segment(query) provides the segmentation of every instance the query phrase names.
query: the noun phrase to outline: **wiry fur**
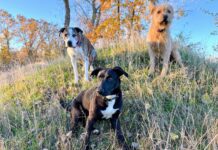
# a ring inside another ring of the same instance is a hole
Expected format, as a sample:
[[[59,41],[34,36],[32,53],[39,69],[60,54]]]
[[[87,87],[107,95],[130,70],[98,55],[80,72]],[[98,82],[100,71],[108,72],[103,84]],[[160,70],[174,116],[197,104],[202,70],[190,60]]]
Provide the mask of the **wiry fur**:
[[[174,12],[172,6],[168,4],[158,5],[160,6],[155,6],[152,4],[150,4],[150,13],[151,11],[152,20],[150,28],[148,32],[147,39],[149,56],[150,58],[150,65],[149,74],[150,74],[154,73],[155,69],[155,59],[161,57],[163,58],[163,66],[161,74],[161,77],[165,76],[167,73],[170,56],[172,55],[175,60],[179,63],[181,67],[184,67],[179,53],[176,47],[173,43],[172,39],[170,35],[170,26],[173,19],[173,16]]]

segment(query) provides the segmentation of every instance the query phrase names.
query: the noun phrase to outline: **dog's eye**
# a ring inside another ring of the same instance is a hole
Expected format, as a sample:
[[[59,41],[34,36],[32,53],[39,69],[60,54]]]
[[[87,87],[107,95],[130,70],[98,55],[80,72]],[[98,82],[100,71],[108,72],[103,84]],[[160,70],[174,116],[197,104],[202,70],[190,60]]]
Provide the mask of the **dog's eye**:
[[[76,34],[73,34],[72,37],[76,37]]]
[[[170,15],[171,11],[170,10],[167,11]]]
[[[69,36],[67,35],[69,34],[64,34],[65,37]]]
[[[157,14],[160,14],[162,12],[159,10],[158,9]]]
[[[104,75],[99,75],[98,77],[101,79],[105,78],[104,77]]]

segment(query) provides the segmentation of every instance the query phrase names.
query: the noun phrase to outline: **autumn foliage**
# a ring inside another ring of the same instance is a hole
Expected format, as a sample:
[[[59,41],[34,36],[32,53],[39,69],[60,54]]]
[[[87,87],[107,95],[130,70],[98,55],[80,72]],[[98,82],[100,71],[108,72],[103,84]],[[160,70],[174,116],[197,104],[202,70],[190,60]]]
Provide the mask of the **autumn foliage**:
[[[31,18],[27,18],[23,16],[19,15],[15,18],[6,11],[4,10],[0,10],[0,63],[0,67],[14,63],[19,63],[24,64],[30,61],[40,61],[46,59],[51,59],[57,57],[60,53],[61,48],[62,50],[62,44],[58,37],[58,27],[44,20],[38,20]]]
[[[74,6],[77,11],[77,15],[76,24],[80,26],[83,30],[86,35],[94,45],[98,40],[110,42],[119,41],[121,39],[128,38],[141,35],[146,30],[148,22],[149,10],[148,8],[149,0],[88,0],[84,0],[82,4],[80,0],[76,0],[72,2]],[[58,37],[58,31],[60,27],[57,26],[44,20],[38,20],[31,18],[27,18],[23,16],[19,15],[14,17],[6,11],[0,10],[0,57],[2,64],[8,64],[16,62],[24,64],[30,61],[34,61],[49,60],[55,58],[63,52],[63,44],[61,38]],[[68,2],[66,7],[68,8],[69,2],[68,0],[64,0],[64,2]],[[181,15],[185,12],[179,11],[180,15]],[[158,0],[150,0],[151,2],[155,2]],[[67,16],[68,20],[69,18],[69,13]],[[71,22],[76,22],[72,19]],[[67,10],[68,13],[71,11]],[[64,24],[69,22],[69,20]]]

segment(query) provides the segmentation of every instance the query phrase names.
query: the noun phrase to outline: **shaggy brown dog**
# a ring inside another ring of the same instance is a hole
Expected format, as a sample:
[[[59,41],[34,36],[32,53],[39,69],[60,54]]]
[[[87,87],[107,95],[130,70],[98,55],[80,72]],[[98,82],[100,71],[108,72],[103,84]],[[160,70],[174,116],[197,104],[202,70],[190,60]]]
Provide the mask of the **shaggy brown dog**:
[[[152,4],[150,4],[150,8],[152,19],[151,25],[147,36],[148,49],[150,60],[150,65],[149,74],[150,74],[154,73],[155,69],[155,59],[160,57],[160,55],[163,59],[163,66],[160,77],[164,77],[167,73],[169,61],[171,55],[179,64],[182,68],[184,68],[180,55],[178,51],[172,41],[170,34],[170,30],[169,30],[173,17],[174,12],[172,6],[167,4],[156,6]]]

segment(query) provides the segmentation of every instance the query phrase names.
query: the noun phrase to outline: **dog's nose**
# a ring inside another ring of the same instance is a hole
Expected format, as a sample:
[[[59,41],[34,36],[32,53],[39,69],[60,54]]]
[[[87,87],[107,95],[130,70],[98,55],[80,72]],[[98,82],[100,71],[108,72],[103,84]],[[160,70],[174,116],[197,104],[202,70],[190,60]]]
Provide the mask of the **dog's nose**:
[[[72,42],[70,41],[67,42],[68,47],[72,47]]]
[[[104,89],[100,88],[96,90],[98,91],[97,92],[101,95],[104,93]]]
[[[163,16],[164,20],[167,20],[169,18],[167,17],[169,16],[165,15]]]

